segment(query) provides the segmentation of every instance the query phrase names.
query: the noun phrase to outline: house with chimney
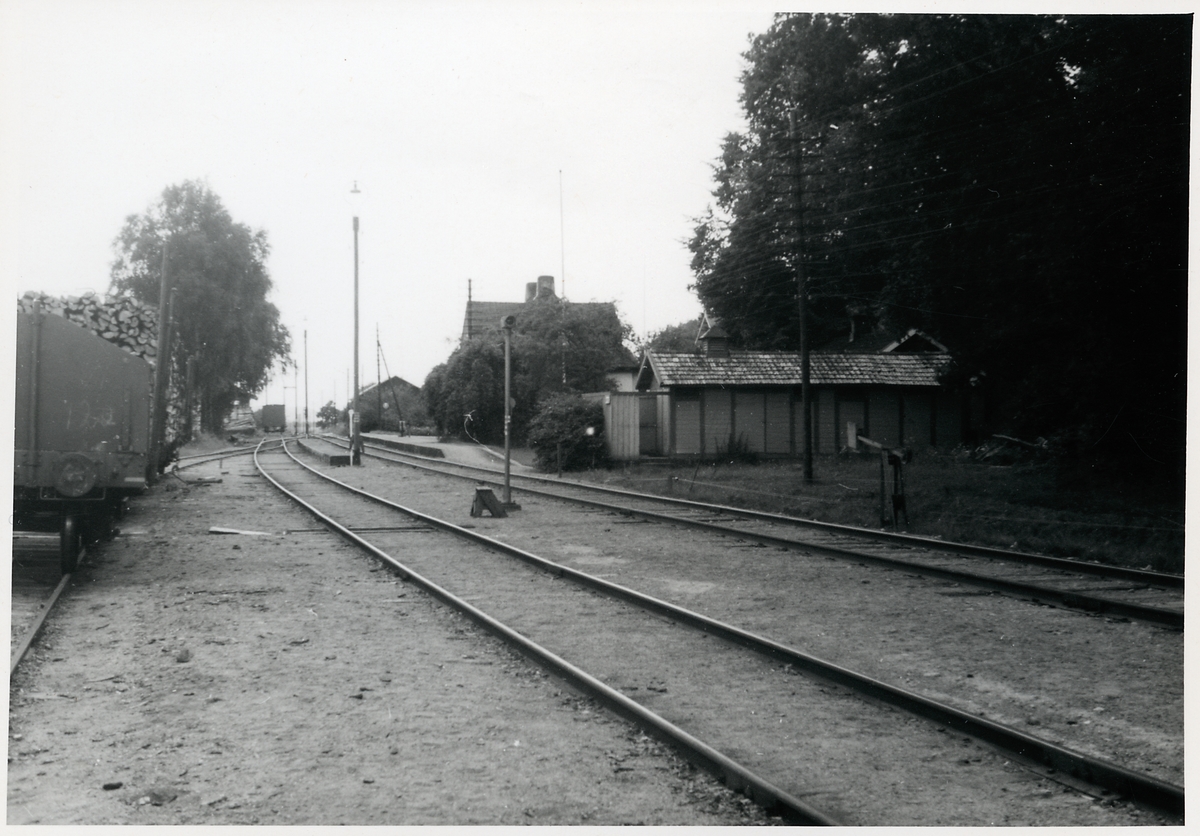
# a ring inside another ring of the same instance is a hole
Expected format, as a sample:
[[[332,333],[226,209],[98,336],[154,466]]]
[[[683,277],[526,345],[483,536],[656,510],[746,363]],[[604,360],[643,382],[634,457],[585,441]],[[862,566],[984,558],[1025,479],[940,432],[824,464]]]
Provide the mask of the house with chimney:
[[[538,277],[535,282],[526,283],[525,302],[499,302],[479,301],[472,298],[470,280],[468,280],[468,298],[461,337],[462,341],[470,340],[498,327],[502,317],[510,315],[517,316],[529,305],[536,303],[560,301],[555,291],[555,280],[553,276],[544,275]]]
[[[554,276],[542,275],[534,282],[526,283],[525,302],[494,302],[474,300],[468,282],[468,298],[461,337],[462,342],[479,337],[498,328],[502,317],[511,316],[518,317],[532,305],[561,301],[555,290]],[[606,370],[611,386],[617,390],[632,391],[639,367],[634,356],[627,350],[622,349],[626,360]],[[611,302],[589,302],[581,303],[569,302],[572,307],[602,309],[613,317],[617,316],[615,304]]]
[[[713,317],[702,316],[695,352],[645,350],[639,369],[634,393],[611,393],[605,399],[606,439],[613,459],[630,460],[648,456],[715,458],[736,447],[766,457],[798,457],[803,455],[801,353],[731,349],[727,332]],[[967,431],[967,397],[946,388],[939,378],[953,360],[945,345],[916,328],[886,339],[880,334],[862,334],[810,352],[810,402],[814,453],[834,453],[853,445],[846,428],[853,423],[856,433],[888,446],[950,448],[962,442]]]

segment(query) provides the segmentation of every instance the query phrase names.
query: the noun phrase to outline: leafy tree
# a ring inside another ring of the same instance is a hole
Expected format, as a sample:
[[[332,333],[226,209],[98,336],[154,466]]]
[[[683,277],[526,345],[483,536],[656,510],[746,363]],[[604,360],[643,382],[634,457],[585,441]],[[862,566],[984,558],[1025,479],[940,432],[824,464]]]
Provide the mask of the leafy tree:
[[[647,348],[666,351],[685,352],[698,352],[696,341],[700,326],[700,317],[685,322],[669,326],[649,334],[646,343]]]
[[[429,373],[423,387],[429,412],[435,423],[439,436],[451,436],[491,443],[503,440],[503,402],[504,368],[503,346],[498,332],[488,332],[480,337],[466,341],[451,356],[447,362],[436,367]],[[516,398],[518,405],[513,411],[514,417],[524,409],[523,398]]]
[[[556,471],[559,467],[564,470],[579,470],[609,465],[609,458],[603,436],[604,423],[603,408],[600,402],[569,394],[556,394],[549,397],[531,421],[528,434],[529,445],[534,449],[536,466],[544,472]]]
[[[129,295],[153,306],[159,303],[164,245],[168,253],[167,270],[170,286],[176,290],[174,309],[175,337],[170,355],[174,374],[183,375],[188,357],[195,357],[194,378],[199,394],[202,428],[217,433],[234,402],[262,391],[273,364],[289,357],[290,338],[275,306],[267,300],[272,284],[266,266],[269,249],[266,233],[234,222],[217,195],[201,182],[189,181],[165,188],[159,200],[141,215],[130,215],[114,243],[116,256],[111,268],[111,293]]]
[[[620,320],[614,305],[605,303],[575,304],[551,300],[537,300],[526,306],[517,319],[513,334],[514,364],[523,397],[536,404],[551,393],[604,391],[611,387],[606,373],[614,366],[633,359],[623,344],[632,337],[632,329]]]
[[[1158,464],[1182,462],[1186,331],[1187,190],[1191,20],[1188,16],[786,15],[751,43],[742,80],[748,131],[728,136],[715,172],[714,205],[698,222],[691,244],[697,294],[738,343],[754,347],[793,348],[798,344],[797,276],[804,275],[810,290],[814,346],[845,328],[847,308],[870,311],[888,329],[922,326],[951,346],[960,362],[959,380],[986,371],[993,426],[1020,434],[1055,436],[1077,449]]]
[[[316,418],[318,426],[322,428],[328,428],[337,424],[342,418],[342,411],[337,408],[333,401],[329,401],[317,411]]]
[[[575,305],[555,300],[535,300],[518,315],[511,340],[512,439],[523,440],[530,420],[546,397],[567,392],[605,391],[611,387],[606,372],[615,365],[631,360],[623,341],[629,338],[632,330],[620,320],[612,304]],[[503,335],[498,325],[483,334],[460,345],[448,360],[431,371],[422,387],[430,415],[440,435],[455,435],[490,443],[503,441],[503,403],[504,369]]]

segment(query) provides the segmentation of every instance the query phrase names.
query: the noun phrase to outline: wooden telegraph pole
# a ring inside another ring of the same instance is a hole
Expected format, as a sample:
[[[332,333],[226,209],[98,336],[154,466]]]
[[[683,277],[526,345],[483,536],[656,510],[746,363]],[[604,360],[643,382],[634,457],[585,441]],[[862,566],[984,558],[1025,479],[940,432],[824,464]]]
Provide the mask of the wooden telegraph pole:
[[[803,442],[803,473],[806,484],[813,481],[813,460],[811,424],[810,361],[807,284],[803,258],[802,154],[797,134],[794,110],[788,112],[789,130],[793,153],[795,184],[795,265],[800,333],[801,369],[801,430]]]
[[[168,382],[169,364],[169,324],[170,312],[168,266],[168,253],[169,241],[164,240],[163,245],[162,267],[160,279],[160,294],[158,316],[158,327],[153,399],[151,418],[151,431],[148,447],[147,482],[154,485],[157,481],[159,457],[164,434],[165,412],[165,390]]]

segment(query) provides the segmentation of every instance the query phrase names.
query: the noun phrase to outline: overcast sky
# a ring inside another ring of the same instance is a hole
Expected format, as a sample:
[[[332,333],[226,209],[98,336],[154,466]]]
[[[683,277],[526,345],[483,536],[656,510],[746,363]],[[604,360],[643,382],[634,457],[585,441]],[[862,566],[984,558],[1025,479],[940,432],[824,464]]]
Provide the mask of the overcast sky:
[[[144,212],[168,185],[201,178],[223,201],[234,220],[268,232],[275,302],[302,361],[307,330],[308,399],[312,412],[329,400],[345,403],[352,354],[353,214],[360,215],[360,365],[363,384],[375,381],[375,326],[389,371],[417,384],[452,352],[461,331],[469,278],[478,301],[522,301],[526,283],[550,273],[572,301],[611,301],[639,335],[698,315],[685,241],[711,199],[711,168],[725,134],[742,126],[738,81],[749,36],[766,30],[778,5],[760,0],[587,0],[583,2],[370,0],[0,0],[0,194],[4,199],[2,269],[14,296],[31,289],[58,295],[107,290],[113,242],[127,215]],[[295,403],[292,374],[274,381],[260,401]]]
[[[360,364],[363,383],[375,381],[375,325],[389,370],[418,385],[453,350],[461,330],[469,278],[475,300],[522,301],[526,283],[549,273],[572,301],[613,301],[639,335],[698,315],[684,241],[711,198],[711,168],[724,134],[741,126],[738,79],[749,36],[770,26],[773,6],[756,0],[616,2],[268,1],[39,0],[2,3],[7,210],[13,213],[4,265],[15,296],[32,289],[57,295],[107,291],[113,241],[128,215],[145,211],[168,185],[201,178],[220,197],[234,220],[268,232],[274,301],[302,360],[307,329],[309,403],[344,402],[352,354],[353,214],[360,215]],[[293,404],[292,374],[271,384],[263,400]]]

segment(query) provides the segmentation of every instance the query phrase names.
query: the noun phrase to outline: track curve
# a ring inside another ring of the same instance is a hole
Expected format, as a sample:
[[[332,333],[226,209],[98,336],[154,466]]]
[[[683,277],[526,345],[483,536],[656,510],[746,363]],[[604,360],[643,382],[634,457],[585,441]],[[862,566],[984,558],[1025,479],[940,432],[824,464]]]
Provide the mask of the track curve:
[[[745,538],[767,546],[816,552],[836,558],[875,564],[1043,603],[1138,620],[1183,630],[1183,576],[1003,550],[838,525],[732,507],[520,474],[515,490],[676,525],[683,525]],[[376,445],[369,454],[378,458],[443,473],[466,473],[462,478],[498,486],[496,470],[426,458]],[[598,494],[622,498],[622,504],[595,498]],[[684,510],[678,514],[664,511],[667,506]]]
[[[1097,759],[1085,757],[1081,760],[1075,760],[1066,768],[1089,780],[1099,780],[1116,791],[1135,795],[1152,804],[1170,809],[1182,803],[1182,789],[1151,778],[1147,780],[1148,776],[1140,776],[1113,764],[1104,764]],[[677,623],[689,623],[705,631],[702,635],[719,635],[719,626],[710,619],[685,615],[679,608],[666,605],[665,609],[659,605],[655,614],[667,614]],[[1067,761],[1053,759],[1062,757],[1061,747],[1041,746],[1042,756],[1052,751],[1056,752],[1050,761],[1055,769],[1063,769]],[[634,599],[630,595],[613,589],[611,584],[598,586],[593,583],[592,588],[605,588],[606,595],[620,594],[627,603]],[[565,571],[565,567],[559,566],[548,570],[554,573],[554,577],[565,578],[569,576],[578,581],[577,573]],[[1039,757],[1028,751],[1030,735],[1017,735],[1023,742],[1019,744],[1027,748],[1020,753],[1022,758]],[[788,657],[787,667],[799,669],[799,662],[802,656],[793,654]],[[937,722],[945,723],[951,727],[955,727],[955,721],[947,718],[951,715],[941,714]],[[982,726],[977,726],[972,732],[980,735],[981,739],[987,739],[980,730],[989,725],[998,725],[985,722]],[[832,669],[830,668],[820,675],[828,682],[831,676]],[[427,519],[422,522],[431,527],[446,528]],[[400,536],[404,539],[411,539],[411,523],[408,532]],[[371,525],[370,527],[377,530],[382,529],[387,530],[388,526]],[[476,583],[476,596],[484,594],[487,590],[479,590]],[[878,691],[872,695],[872,699],[880,699],[880,692]],[[996,739],[989,739],[989,745],[997,745]],[[464,578],[469,573],[464,569],[461,574]],[[478,564],[471,564],[474,570],[478,569]],[[763,653],[762,645],[756,652]],[[355,468],[351,473],[357,473],[359,469]],[[410,516],[412,509],[406,509]],[[894,691],[901,691],[904,689],[890,689]],[[376,540],[376,535],[372,535],[372,540]],[[909,705],[907,710],[914,710]],[[478,541],[477,535],[472,535]],[[552,635],[557,631],[551,630]],[[744,638],[740,643],[745,644]],[[350,528],[355,526],[345,526]]]

